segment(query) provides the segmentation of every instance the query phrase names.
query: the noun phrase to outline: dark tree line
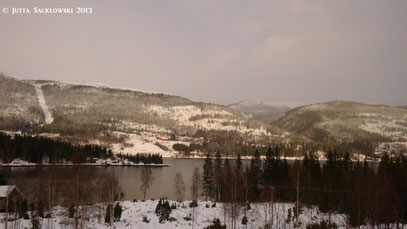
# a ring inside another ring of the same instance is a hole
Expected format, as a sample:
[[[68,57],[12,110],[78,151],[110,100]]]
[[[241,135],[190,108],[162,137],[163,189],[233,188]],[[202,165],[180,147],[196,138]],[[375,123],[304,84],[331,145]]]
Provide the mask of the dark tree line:
[[[350,226],[385,224],[389,227],[391,223],[407,224],[407,158],[401,156],[397,158],[390,158],[387,154],[382,157],[379,164],[370,164],[366,162],[352,162],[348,153],[340,153],[336,151],[328,151],[326,162],[319,162],[315,153],[306,153],[303,160],[290,163],[279,156],[284,155],[278,146],[267,149],[265,158],[261,158],[260,153],[257,149],[249,162],[244,162],[240,159],[240,155],[234,160],[222,159],[218,151],[213,159],[208,153],[203,168],[202,180],[203,186],[203,195],[215,201],[230,203],[263,202],[297,202],[297,193],[299,206],[317,205],[322,212],[329,213],[341,213],[346,215]]]
[[[163,164],[163,159],[161,154],[150,154],[138,153],[135,155],[123,154],[119,154],[118,156],[123,159],[126,159],[134,163],[139,164],[137,163],[150,164]]]
[[[36,136],[36,137],[25,135],[18,135],[10,136],[6,134],[0,133],[0,159],[2,159],[3,163],[8,163],[18,158],[29,162],[41,164],[46,159],[50,163],[59,163],[67,161],[75,163],[82,163],[91,162],[95,158],[104,158],[112,157],[113,155],[112,151],[96,145],[73,145],[67,142],[60,141]]]

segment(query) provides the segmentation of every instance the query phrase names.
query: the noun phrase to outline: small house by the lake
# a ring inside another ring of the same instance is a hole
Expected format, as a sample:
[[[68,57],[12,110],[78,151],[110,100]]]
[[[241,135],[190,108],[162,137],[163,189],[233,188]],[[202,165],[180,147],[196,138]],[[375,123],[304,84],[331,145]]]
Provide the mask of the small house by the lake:
[[[0,187],[0,212],[5,212],[6,210],[6,208],[7,204],[10,211],[15,211],[13,210],[23,198],[23,194],[20,192],[16,186],[7,185],[3,185],[1,186]]]

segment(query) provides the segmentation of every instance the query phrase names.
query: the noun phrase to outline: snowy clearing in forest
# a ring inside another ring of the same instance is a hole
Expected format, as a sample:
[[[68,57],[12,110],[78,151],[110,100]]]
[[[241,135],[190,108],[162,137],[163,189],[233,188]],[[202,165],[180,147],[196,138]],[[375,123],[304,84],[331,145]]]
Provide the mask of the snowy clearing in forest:
[[[185,106],[175,106],[169,107],[157,106],[153,105],[147,107],[147,112],[155,114],[162,116],[166,116],[173,120],[176,120],[180,125],[189,126],[195,127],[199,129],[215,130],[236,131],[241,133],[248,134],[255,136],[266,136],[267,132],[265,128],[261,126],[257,128],[248,128],[246,123],[244,120],[236,119],[230,112],[223,110],[214,108],[210,109],[206,109],[191,105]]]
[[[155,136],[151,135],[126,134],[122,132],[114,132],[115,135],[120,136],[125,136],[125,140],[121,143],[111,144],[110,149],[116,154],[120,153],[125,154],[134,155],[138,153],[145,154],[159,154],[163,157],[173,157],[176,152],[172,148],[174,144],[181,144],[188,145],[191,143],[183,141],[161,140]]]

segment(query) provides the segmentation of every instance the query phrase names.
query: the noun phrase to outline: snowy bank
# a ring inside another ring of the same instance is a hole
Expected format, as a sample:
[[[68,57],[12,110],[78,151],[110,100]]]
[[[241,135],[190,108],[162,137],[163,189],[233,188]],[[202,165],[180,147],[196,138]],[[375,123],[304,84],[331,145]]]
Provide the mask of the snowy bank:
[[[173,209],[170,215],[171,220],[160,223],[158,217],[154,212],[159,200],[148,200],[144,202],[123,201],[119,203],[123,206],[123,212],[120,221],[116,221],[112,227],[104,223],[105,210],[101,218],[101,223],[98,219],[98,209],[96,205],[87,206],[87,216],[88,220],[85,221],[85,228],[138,228],[142,229],[165,228],[192,228],[193,221],[192,217],[193,209],[195,213],[194,228],[203,228],[211,224],[216,217],[223,223],[227,224],[229,229],[232,222],[230,215],[230,206],[219,203],[215,205],[212,202],[200,201],[195,209],[189,207],[190,200],[182,203],[178,203],[174,201],[168,201],[177,205],[176,209]],[[275,203],[272,211],[270,203],[257,203],[251,205],[251,209],[246,211],[247,221],[247,225],[242,225],[242,219],[244,216],[244,207],[239,207],[236,219],[236,228],[263,228],[265,224],[271,222],[271,211],[273,214],[273,228],[293,228],[295,221],[291,213],[294,204],[288,203]],[[341,228],[348,228],[346,225],[346,217],[339,214],[332,214],[330,218],[328,214],[320,213],[317,208],[303,208],[300,217],[301,227],[305,228],[307,224],[330,219]],[[52,228],[73,228],[75,220],[68,218],[68,209],[60,207],[55,207],[52,214],[54,218],[48,219],[41,219],[43,226],[53,224]],[[8,224],[18,226],[15,228],[31,228],[31,223],[29,219],[19,219]],[[1,220],[0,227],[4,226],[4,220]]]

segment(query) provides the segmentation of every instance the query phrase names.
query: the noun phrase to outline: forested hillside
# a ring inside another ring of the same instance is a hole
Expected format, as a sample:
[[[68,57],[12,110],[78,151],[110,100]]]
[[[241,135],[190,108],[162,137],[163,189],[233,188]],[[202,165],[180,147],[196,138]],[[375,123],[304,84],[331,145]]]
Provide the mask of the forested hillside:
[[[8,76],[1,72],[0,73],[0,129],[15,130],[28,130],[42,122],[44,119],[42,112],[38,104],[37,100],[34,86],[25,82],[16,79]]]
[[[1,101],[1,130],[8,131],[21,131],[28,134],[37,134],[68,141],[75,144],[95,144],[111,149],[116,153],[159,153],[169,155],[173,154],[172,145],[179,143],[185,144],[196,143],[201,145],[200,150],[220,150],[235,154],[241,144],[267,144],[271,141],[276,142],[303,142],[307,139],[256,120],[248,119],[243,115],[224,106],[215,104],[196,102],[177,96],[160,93],[149,93],[131,89],[115,88],[97,84],[32,80],[20,80],[11,77],[1,76],[0,81],[2,88],[2,97],[7,98]],[[170,137],[172,141],[166,145],[158,139]]]
[[[281,119],[272,124],[278,127],[305,136],[317,142],[324,143],[359,142],[365,142],[367,141],[379,144],[385,142],[399,142],[403,143],[407,142],[407,111],[399,108],[381,105],[372,105],[361,103],[340,101],[331,102],[300,107],[294,109],[290,111]]]
[[[372,105],[353,102],[337,101],[300,107],[287,111],[287,107],[275,107],[262,104],[243,102],[226,106],[192,101],[182,97],[159,93],[148,93],[131,89],[115,88],[97,84],[33,80],[20,80],[1,74],[0,79],[0,131],[19,131],[30,134],[38,134],[68,141],[75,144],[95,144],[110,149],[115,153],[134,154],[139,152],[148,153],[158,153],[172,157],[175,153],[188,154],[193,153],[202,155],[207,152],[219,151],[225,154],[235,155],[239,153],[243,155],[251,155],[253,146],[284,145],[288,156],[299,156],[303,149],[326,152],[329,148],[336,147],[354,154],[364,154],[378,158],[385,152],[396,155],[407,153],[407,110],[383,105]],[[173,149],[174,144],[180,144],[181,150]],[[172,140],[167,142],[161,142],[162,138]],[[273,122],[278,117],[282,118]]]

